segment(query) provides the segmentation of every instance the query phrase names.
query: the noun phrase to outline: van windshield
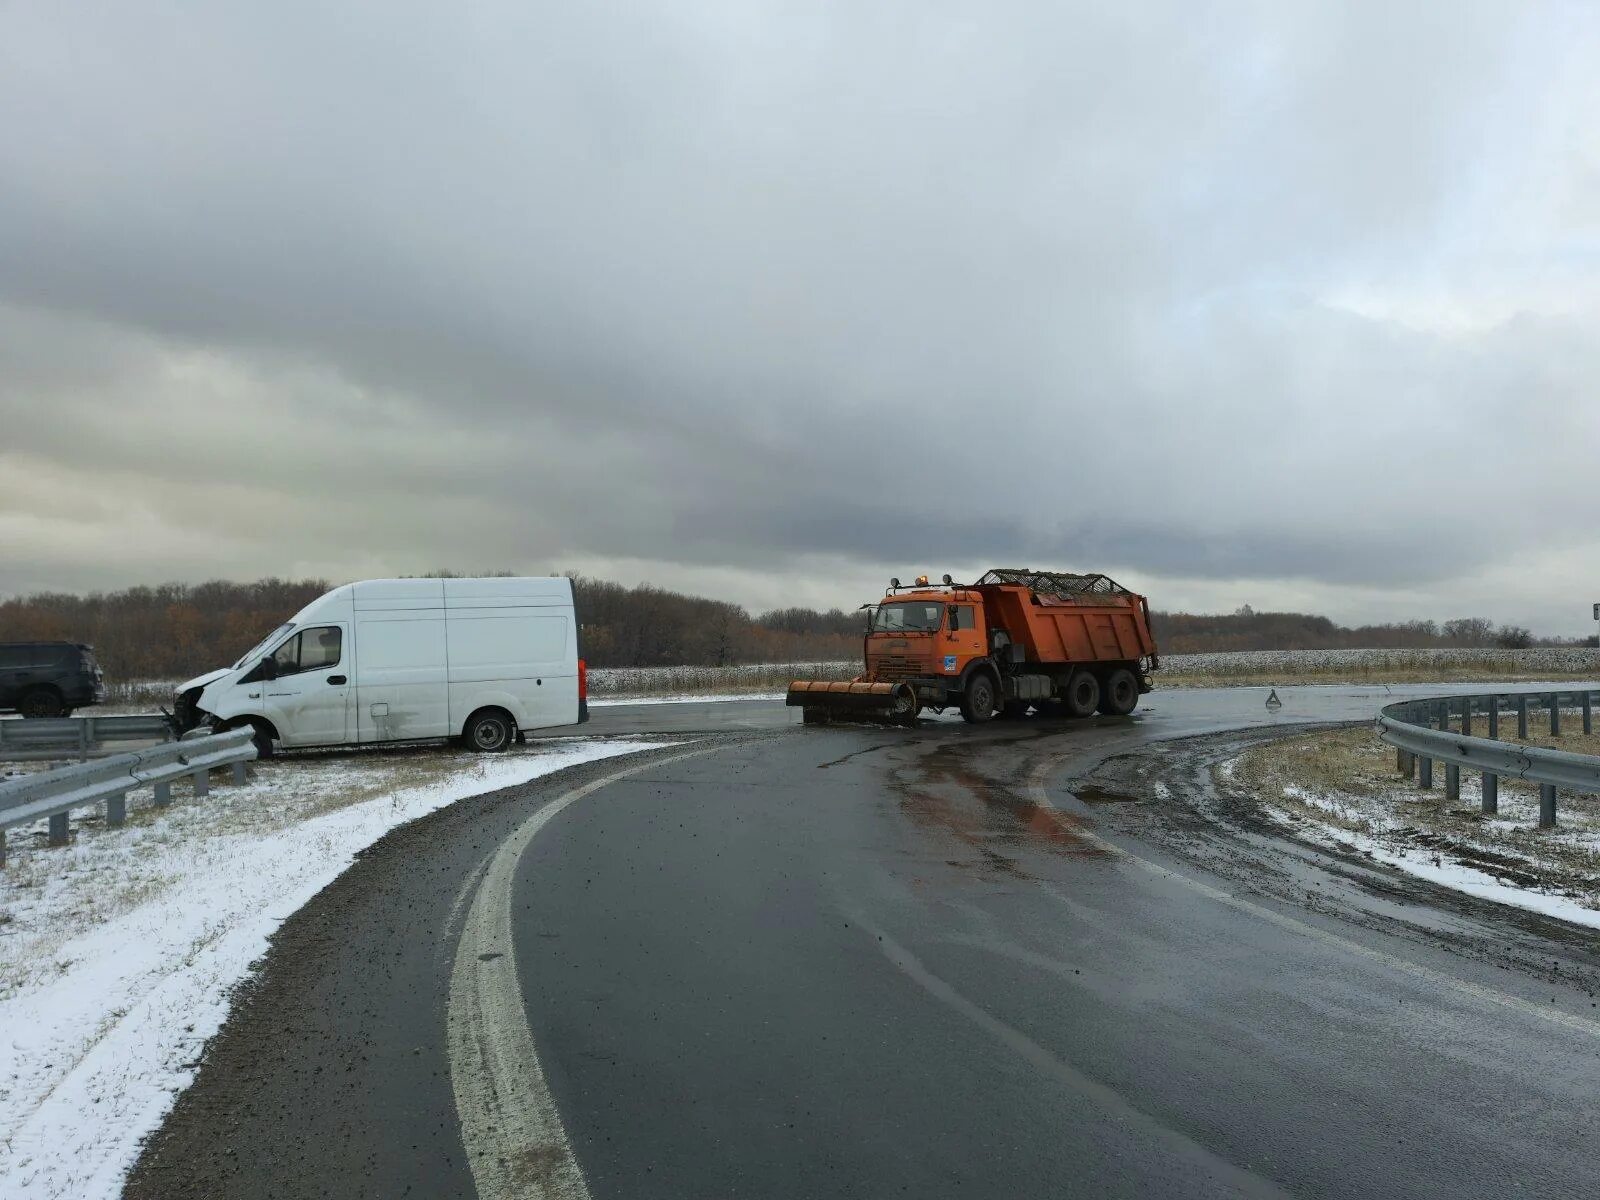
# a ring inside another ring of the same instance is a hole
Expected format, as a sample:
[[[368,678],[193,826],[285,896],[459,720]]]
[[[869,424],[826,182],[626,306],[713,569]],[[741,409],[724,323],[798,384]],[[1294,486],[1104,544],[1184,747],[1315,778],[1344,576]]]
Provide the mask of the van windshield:
[[[940,628],[943,605],[939,603],[919,602],[898,602],[881,604],[875,614],[872,627],[874,631],[934,631]]]
[[[264,651],[273,642],[293,628],[293,622],[288,622],[275,629],[246,652],[234,663],[232,669],[238,669]]]

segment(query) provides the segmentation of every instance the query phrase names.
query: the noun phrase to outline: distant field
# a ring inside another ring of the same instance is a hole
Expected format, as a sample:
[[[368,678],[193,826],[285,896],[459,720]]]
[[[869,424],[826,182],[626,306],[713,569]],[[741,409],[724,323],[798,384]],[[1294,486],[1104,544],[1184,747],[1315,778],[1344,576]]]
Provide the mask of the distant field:
[[[1468,649],[1424,649],[1245,651],[1163,656],[1156,686],[1194,687],[1291,683],[1411,683],[1486,680],[1515,681],[1600,677],[1600,650],[1564,647],[1520,650]],[[861,670],[856,661],[818,661],[714,667],[687,666],[590,669],[589,694],[596,699],[667,696],[766,694],[783,691],[794,679],[849,679]],[[170,705],[174,680],[113,682],[107,704],[134,711]]]
[[[1221,686],[1286,682],[1347,683],[1414,683],[1484,680],[1520,681],[1600,676],[1600,650],[1578,647],[1515,649],[1356,649],[1225,652],[1163,656],[1157,686]]]

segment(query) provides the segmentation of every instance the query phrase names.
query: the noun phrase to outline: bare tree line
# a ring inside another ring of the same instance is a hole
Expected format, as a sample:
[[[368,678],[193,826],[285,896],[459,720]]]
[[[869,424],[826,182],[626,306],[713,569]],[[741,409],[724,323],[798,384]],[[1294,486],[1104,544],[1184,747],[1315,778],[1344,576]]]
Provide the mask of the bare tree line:
[[[86,594],[43,593],[0,601],[0,640],[69,640],[93,644],[111,680],[177,679],[233,661],[266,633],[331,586],[325,581],[267,579],[246,583],[216,581],[193,585],[177,583]],[[788,607],[753,616],[736,604],[643,584],[634,586],[573,575],[583,655],[595,667],[722,666],[803,661],[851,661],[860,656],[863,618],[858,612]],[[1527,629],[1474,618],[1343,627],[1324,617],[1298,613],[1255,612],[1247,607],[1231,614],[1153,613],[1152,619],[1162,651],[1174,653],[1264,649],[1487,647],[1521,648],[1536,643]]]
[[[0,601],[0,641],[63,640],[92,644],[110,680],[179,679],[234,661],[264,635],[332,586],[327,581],[267,579],[248,583],[217,581],[194,585],[175,583],[86,594],[42,593]],[[722,666],[751,663],[841,660],[859,657],[861,617],[783,609],[770,625],[735,604],[678,593],[646,584],[635,587],[573,576],[582,655],[595,667]]]

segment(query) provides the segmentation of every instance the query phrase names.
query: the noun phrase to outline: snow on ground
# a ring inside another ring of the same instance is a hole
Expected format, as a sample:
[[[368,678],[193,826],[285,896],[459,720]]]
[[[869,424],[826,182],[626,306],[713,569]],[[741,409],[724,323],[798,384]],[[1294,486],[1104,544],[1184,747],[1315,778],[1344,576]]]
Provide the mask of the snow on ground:
[[[143,1137],[154,1130],[192,1076],[200,1050],[226,1018],[231,992],[263,954],[277,926],[341,873],[355,854],[393,828],[462,798],[527,781],[571,765],[659,746],[651,742],[570,739],[487,758],[449,750],[297,756],[254,765],[252,782],[235,787],[219,772],[208,798],[195,799],[176,786],[173,806],[155,811],[144,794],[131,797],[128,826],[111,831],[92,817],[78,822],[71,847],[40,849],[23,829],[11,831],[12,860],[0,878],[0,1193],[7,1200],[86,1200],[117,1196]]]
[[[1272,816],[1291,826],[1298,834],[1331,848],[1351,849],[1428,881],[1486,899],[1530,910],[1581,925],[1600,928],[1600,911],[1587,906],[1575,898],[1547,891],[1532,889],[1507,882],[1501,877],[1451,859],[1447,852],[1396,844],[1391,841],[1337,827],[1309,826],[1281,810],[1268,810]],[[1315,804],[1335,812],[1346,806],[1336,797],[1318,796]]]
[[[1331,848],[1354,852],[1449,888],[1598,929],[1600,923],[1600,798],[1561,795],[1557,828],[1538,830],[1538,792],[1518,779],[1502,779],[1497,816],[1480,814],[1477,777],[1464,771],[1460,801],[1445,799],[1441,768],[1437,787],[1425,791],[1392,771],[1392,750],[1363,729],[1313,735],[1252,750],[1220,764],[1215,774],[1224,786],[1250,788],[1267,816],[1303,839]]]

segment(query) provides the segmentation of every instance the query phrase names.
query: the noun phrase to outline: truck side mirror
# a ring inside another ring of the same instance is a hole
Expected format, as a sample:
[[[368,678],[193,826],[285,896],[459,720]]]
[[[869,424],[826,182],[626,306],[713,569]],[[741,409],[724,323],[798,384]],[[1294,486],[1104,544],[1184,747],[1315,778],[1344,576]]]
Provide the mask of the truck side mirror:
[[[949,629],[953,631],[960,629],[960,611],[957,605],[951,604],[948,608]]]

